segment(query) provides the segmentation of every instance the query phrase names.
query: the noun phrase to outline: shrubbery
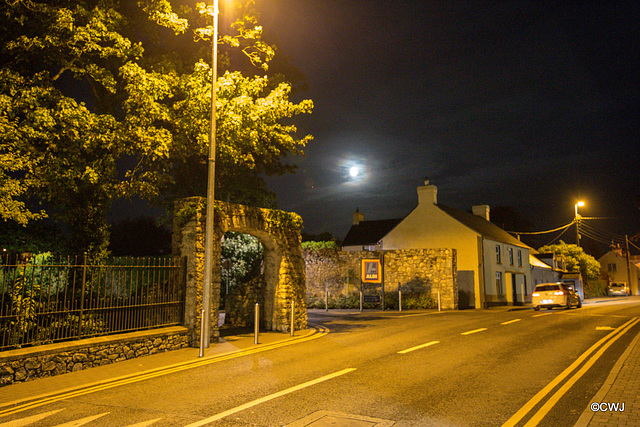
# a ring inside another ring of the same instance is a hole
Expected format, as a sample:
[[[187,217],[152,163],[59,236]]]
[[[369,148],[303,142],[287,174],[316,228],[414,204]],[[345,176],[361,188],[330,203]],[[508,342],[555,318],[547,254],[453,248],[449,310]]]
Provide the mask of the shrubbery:
[[[431,296],[424,294],[402,294],[402,309],[428,309],[437,308],[437,302]],[[329,295],[328,304],[329,309],[360,309],[360,298],[359,294],[353,294],[348,296],[339,296],[337,297]],[[312,295],[307,297],[307,308],[312,309],[325,309],[325,297],[321,295]],[[397,292],[385,292],[385,309],[398,309],[398,304],[399,300]],[[363,303],[363,309],[381,309],[381,303]]]

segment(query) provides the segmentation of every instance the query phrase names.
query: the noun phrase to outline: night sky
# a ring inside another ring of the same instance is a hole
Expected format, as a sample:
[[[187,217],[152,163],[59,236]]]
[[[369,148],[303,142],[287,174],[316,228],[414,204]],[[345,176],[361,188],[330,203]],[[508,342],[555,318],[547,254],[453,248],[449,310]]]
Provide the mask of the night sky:
[[[302,215],[307,233],[330,232],[342,239],[351,225],[351,213],[358,207],[369,220],[404,217],[417,205],[416,189],[427,175],[438,188],[438,202],[467,211],[474,204],[515,207],[540,230],[568,223],[574,216],[574,203],[583,199],[587,205],[579,211],[584,216],[617,218],[598,223],[604,228],[631,235],[640,232],[638,201],[640,195],[638,95],[640,68],[640,5],[630,1],[499,1],[257,0],[266,37],[305,75],[309,90],[295,94],[294,100],[313,99],[315,106],[313,115],[297,120],[301,134],[312,134],[315,139],[308,146],[295,175],[268,179],[271,187],[277,194],[280,208]],[[353,165],[362,171],[353,179],[348,172]]]

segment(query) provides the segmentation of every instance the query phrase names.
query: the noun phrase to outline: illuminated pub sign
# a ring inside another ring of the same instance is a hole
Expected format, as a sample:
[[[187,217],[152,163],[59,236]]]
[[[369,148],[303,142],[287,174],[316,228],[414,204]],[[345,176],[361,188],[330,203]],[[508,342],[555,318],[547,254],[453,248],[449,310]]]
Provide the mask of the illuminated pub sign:
[[[369,283],[382,283],[382,268],[380,260],[368,259],[363,259],[361,262],[362,275],[361,273],[362,282]]]

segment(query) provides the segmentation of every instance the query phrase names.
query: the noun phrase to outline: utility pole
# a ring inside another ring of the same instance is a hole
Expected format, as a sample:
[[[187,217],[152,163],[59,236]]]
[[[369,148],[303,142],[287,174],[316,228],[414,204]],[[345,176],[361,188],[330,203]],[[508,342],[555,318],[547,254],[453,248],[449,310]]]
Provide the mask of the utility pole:
[[[579,248],[580,246],[580,239],[579,224],[580,226],[581,217],[578,213],[578,209],[579,205],[581,207],[585,205],[584,201],[579,201],[579,202],[575,204],[575,212],[576,232],[576,244]]]
[[[631,276],[630,261],[629,244],[628,235],[625,235],[626,251],[627,272],[627,280],[628,286],[632,293],[633,293],[631,286]],[[638,284],[636,282],[636,289]]]

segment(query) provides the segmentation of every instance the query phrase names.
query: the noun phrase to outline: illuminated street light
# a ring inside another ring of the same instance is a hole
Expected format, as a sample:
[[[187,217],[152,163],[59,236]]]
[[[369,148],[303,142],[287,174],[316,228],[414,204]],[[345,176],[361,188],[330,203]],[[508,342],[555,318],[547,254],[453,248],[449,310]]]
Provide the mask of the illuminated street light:
[[[575,211],[576,231],[576,243],[579,248],[580,244],[580,237],[579,226],[581,218],[581,217],[578,213],[578,207],[582,207],[586,204],[582,201],[579,201],[575,206]]]
[[[211,303],[212,262],[213,254],[214,222],[214,200],[215,178],[215,167],[216,147],[215,143],[216,127],[216,92],[217,70],[217,49],[218,27],[218,0],[212,0],[213,11],[212,36],[212,54],[211,101],[210,138],[208,161],[208,179],[206,205],[205,246],[204,272],[202,302],[204,313],[201,329],[200,356],[201,358],[204,352],[203,348],[209,348],[210,343]]]

